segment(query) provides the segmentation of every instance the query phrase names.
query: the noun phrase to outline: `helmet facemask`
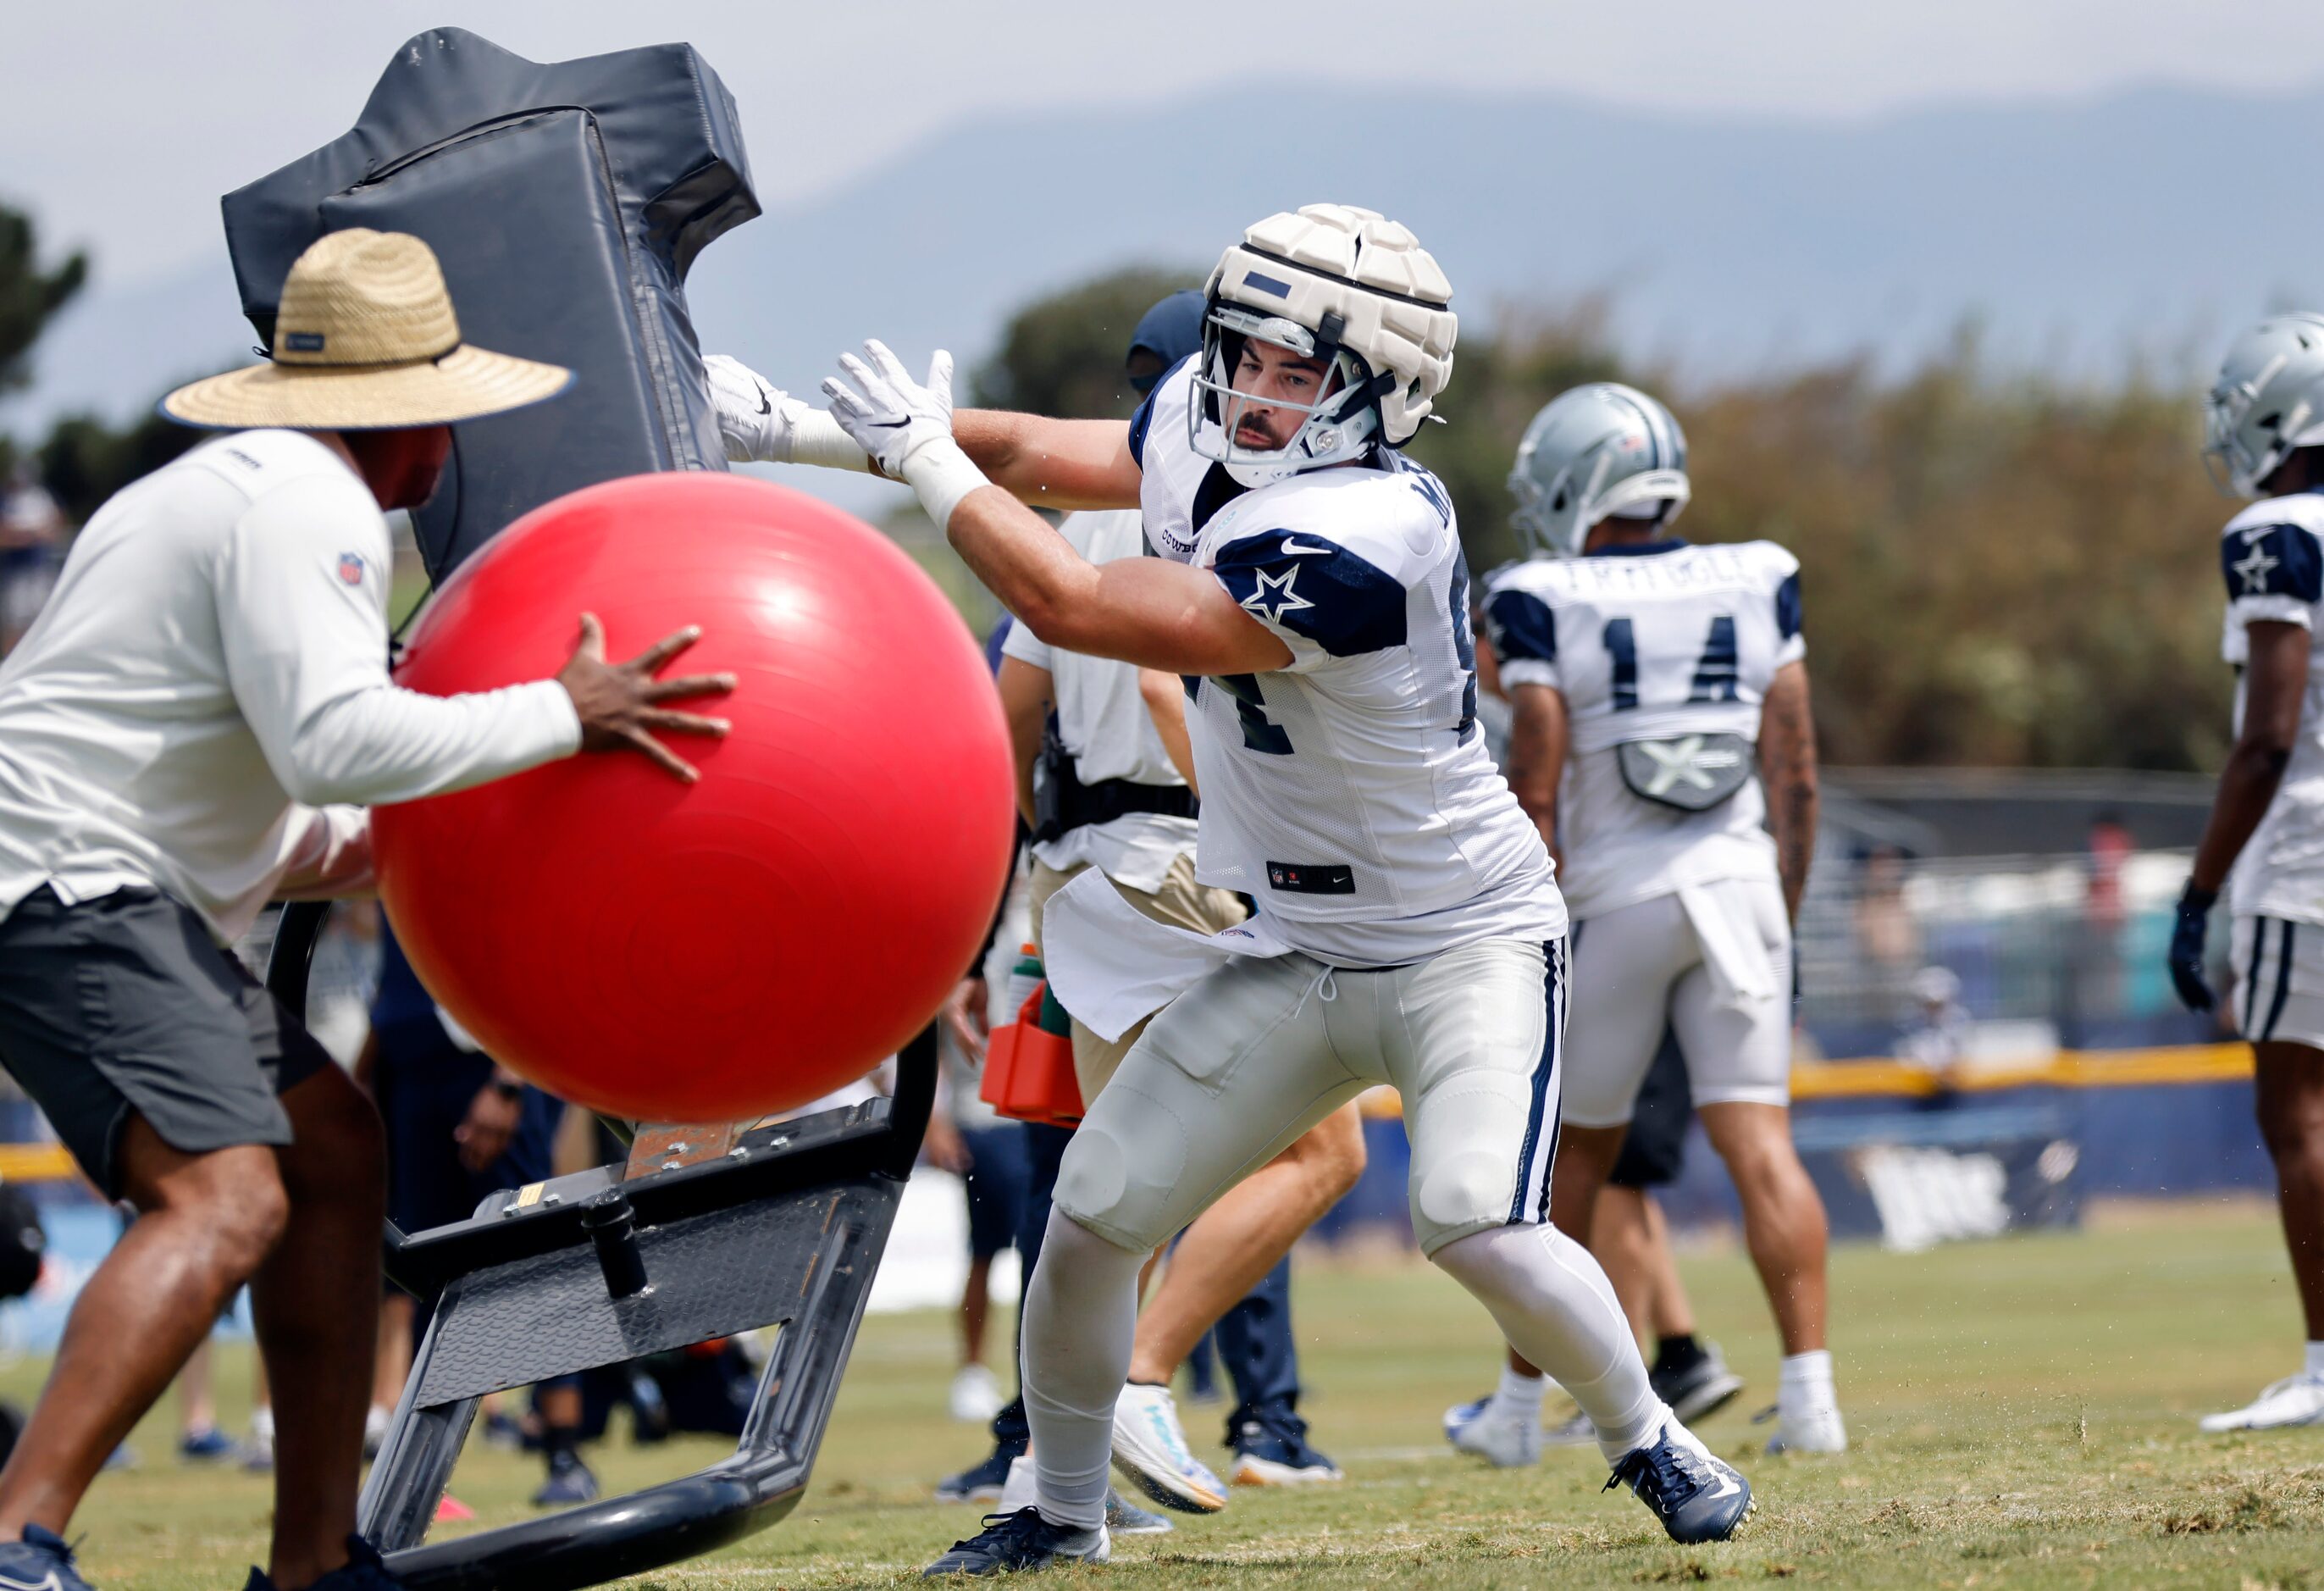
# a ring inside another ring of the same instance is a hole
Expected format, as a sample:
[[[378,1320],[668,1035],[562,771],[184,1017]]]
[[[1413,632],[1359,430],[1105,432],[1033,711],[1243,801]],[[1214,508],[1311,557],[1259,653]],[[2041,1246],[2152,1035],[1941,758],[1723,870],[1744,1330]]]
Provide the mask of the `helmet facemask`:
[[[1213,298],[1204,319],[1202,356],[1193,375],[1196,400],[1188,406],[1190,445],[1198,455],[1213,459],[1243,487],[1263,486],[1307,471],[1359,460],[1367,455],[1381,428],[1379,399],[1391,377],[1376,376],[1364,359],[1340,341],[1345,325],[1336,313],[1325,313],[1318,328],[1309,328],[1294,320]],[[1237,392],[1232,384],[1249,341],[1254,338],[1321,364],[1323,389],[1312,402],[1303,402]],[[1294,433],[1279,449],[1256,449],[1236,439],[1242,418],[1255,409],[1299,415]]]

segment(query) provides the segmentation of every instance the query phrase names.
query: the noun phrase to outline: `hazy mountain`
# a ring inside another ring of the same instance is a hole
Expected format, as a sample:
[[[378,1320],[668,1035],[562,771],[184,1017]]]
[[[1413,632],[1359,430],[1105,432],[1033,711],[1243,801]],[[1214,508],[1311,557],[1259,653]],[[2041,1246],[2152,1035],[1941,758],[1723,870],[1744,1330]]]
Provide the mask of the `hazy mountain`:
[[[1605,290],[1628,344],[1708,376],[1862,348],[1893,360],[1928,347],[1974,315],[1998,356],[2102,370],[2143,355],[2176,372],[2207,362],[2231,325],[2292,301],[2324,301],[2324,209],[2303,198],[2302,157],[2324,143],[2324,92],[2249,100],[2163,87],[2065,105],[1964,104],[1847,125],[1680,118],[1552,98],[1403,97],[1387,88],[1286,91],[1257,87],[1116,116],[1052,111],[958,129],[838,194],[762,217],[710,248],[696,269],[692,299],[706,345],[739,353],[786,384],[811,388],[839,347],[877,333],[918,359],[939,340],[973,360],[1014,304],[1104,267],[1143,259],[1204,266],[1240,226],[1277,207],[1323,197],[1370,204],[1409,222],[1448,268],[1466,313]],[[99,282],[42,345],[37,388],[0,412],[20,431],[72,406],[118,412],[149,401],[171,379],[229,361],[248,344],[219,243],[189,241],[188,266],[165,279],[114,288]],[[780,158],[777,107],[744,106],[760,163]]]

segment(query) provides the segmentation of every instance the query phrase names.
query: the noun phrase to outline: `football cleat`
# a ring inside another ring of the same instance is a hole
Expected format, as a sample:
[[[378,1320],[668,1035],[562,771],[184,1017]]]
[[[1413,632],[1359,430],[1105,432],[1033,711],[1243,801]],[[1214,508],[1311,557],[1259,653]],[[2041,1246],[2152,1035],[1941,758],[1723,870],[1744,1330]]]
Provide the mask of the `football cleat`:
[[[947,1503],[1000,1503],[1015,1455],[997,1449],[983,1461],[939,1482],[934,1491],[936,1501]]]
[[[991,1420],[1005,1401],[992,1372],[983,1365],[974,1364],[962,1366],[952,1381],[948,1399],[948,1410],[951,1419],[961,1423],[982,1425]]]
[[[1144,1509],[1121,1497],[1118,1492],[1109,1487],[1106,1503],[1106,1527],[1110,1537],[1165,1534],[1176,1531],[1175,1523],[1165,1515]]]
[[[1545,1447],[1558,1448],[1594,1446],[1598,1439],[1595,1427],[1587,1415],[1576,1408],[1565,1420],[1555,1428],[1545,1428],[1543,1439]]]
[[[1700,1355],[1683,1366],[1667,1371],[1650,1372],[1650,1382],[1655,1395],[1669,1406],[1677,1419],[1686,1425],[1711,1415],[1738,1394],[1746,1385],[1742,1378],[1730,1372],[1716,1343],[1703,1342]]]
[[[1484,1457],[1496,1467],[1523,1467],[1539,1462],[1544,1437],[1537,1416],[1529,1418],[1509,1410],[1490,1396],[1446,1411],[1444,1424],[1447,1439],[1455,1449]]]
[[[14,1586],[23,1591],[93,1591],[75,1567],[73,1549],[61,1538],[40,1525],[25,1524],[21,1540],[0,1544],[0,1586]]]
[[[549,1458],[546,1480],[530,1499],[535,1507],[548,1508],[576,1505],[595,1501],[601,1493],[593,1471],[574,1453],[561,1452]]]
[[[1686,1545],[1729,1540],[1753,1509],[1752,1493],[1744,1476],[1713,1455],[1675,1420],[1667,1422],[1655,1440],[1631,1450],[1616,1462],[1605,1490],[1625,1484],[1657,1515],[1671,1540]]]
[[[1341,1481],[1345,1476],[1332,1461],[1306,1441],[1306,1423],[1289,1407],[1281,1403],[1269,1403],[1249,1411],[1235,1423],[1231,1444],[1236,1457],[1229,1477],[1234,1485],[1292,1485]]]
[[[1106,1562],[1110,1556],[1110,1540],[1106,1528],[1081,1529],[1053,1524],[1043,1518],[1037,1508],[1028,1507],[1012,1513],[985,1515],[984,1528],[977,1536],[959,1541],[923,1571],[923,1578],[952,1575],[984,1576],[1031,1572],[1061,1561]]]
[[[2324,1378],[2302,1373],[2279,1380],[2265,1388],[2257,1399],[2243,1409],[2203,1417],[2200,1422],[2200,1429],[2210,1434],[2241,1429],[2264,1429],[2324,1424]]]
[[[1131,1383],[1125,1386],[1115,1410],[1111,1451],[1116,1467],[1148,1498],[1167,1509],[1191,1513],[1213,1513],[1226,1506],[1225,1488],[1216,1475],[1194,1457],[1183,1431],[1170,1391],[1161,1386]]]

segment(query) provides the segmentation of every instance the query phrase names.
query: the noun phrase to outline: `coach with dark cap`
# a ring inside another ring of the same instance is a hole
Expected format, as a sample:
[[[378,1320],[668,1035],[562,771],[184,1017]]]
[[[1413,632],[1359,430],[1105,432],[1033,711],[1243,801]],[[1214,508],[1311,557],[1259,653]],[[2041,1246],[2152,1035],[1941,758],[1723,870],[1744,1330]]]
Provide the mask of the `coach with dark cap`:
[[[78,538],[50,606],[0,671],[0,1061],[39,1105],[91,1179],[141,1215],[79,1295],[44,1392],[0,1479],[0,1584],[84,1588],[61,1534],[92,1478],[247,1281],[279,1419],[273,1550],[252,1586],[355,1591],[392,1584],[374,1550],[352,1533],[376,1320],[383,1180],[379,1122],[358,1089],[225,949],[270,899],[359,893],[371,875],[365,806],[457,791],[583,751],[629,749],[693,778],[652,731],[723,734],[724,725],[657,705],[732,689],[728,677],[655,678],[694,638],[681,631],[624,666],[608,666],[595,618],[578,615],[579,648],[556,679],[449,699],[397,689],[387,675],[390,533],[382,511],[419,505],[435,490],[456,423],[554,397],[570,372],[464,345],[435,255],[417,237],[354,229],[326,236],[298,259],[283,287],[272,361],[180,388],[161,407],[182,424],[232,430],[116,495]]]

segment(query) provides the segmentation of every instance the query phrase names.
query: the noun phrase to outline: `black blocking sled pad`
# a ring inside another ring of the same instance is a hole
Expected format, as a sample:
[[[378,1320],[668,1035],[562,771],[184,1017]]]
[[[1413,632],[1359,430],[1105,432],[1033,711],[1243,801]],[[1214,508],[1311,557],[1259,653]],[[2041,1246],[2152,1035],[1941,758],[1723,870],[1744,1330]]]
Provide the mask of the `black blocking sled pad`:
[[[932,1028],[904,1049],[895,1096],[779,1124],[709,1124],[639,1128],[628,1161],[493,1197],[469,1221],[422,1233],[386,1232],[388,1278],[435,1309],[360,1502],[357,1522],[406,1586],[568,1591],[688,1559],[777,1522],[802,1496],[935,1096],[936,1060]],[[724,469],[724,462],[682,286],[699,249],[758,212],[732,98],[690,46],[660,46],[558,64],[531,63],[459,29],[420,34],[399,51],[351,133],[224,199],[227,236],[246,315],[270,341],[281,286],[294,258],[322,233],[355,225],[418,234],[440,257],[465,335],[479,346],[574,367],[576,384],[549,403],[459,426],[450,473],[415,523],[429,575],[438,580],[513,519],[550,498],[610,478],[659,469]],[[431,1545],[425,1539],[483,1394],[772,1326],[778,1329],[735,1453],[706,1469],[632,1494]],[[291,1011],[303,1010],[312,949],[328,908],[302,903],[283,911],[269,966],[268,985]]]
[[[733,100],[690,45],[663,45],[560,63],[530,62],[459,28],[422,32],[400,48],[351,132],[223,199],[226,232],[244,313],[270,347],[281,288],[295,258],[323,233],[355,227],[413,233],[438,254],[466,340],[493,350],[565,365],[576,372],[574,385],[547,403],[456,427],[455,455],[441,488],[413,517],[424,560],[436,580],[525,511],[582,486],[646,471],[726,467],[682,284],[700,249],[758,213]]]

